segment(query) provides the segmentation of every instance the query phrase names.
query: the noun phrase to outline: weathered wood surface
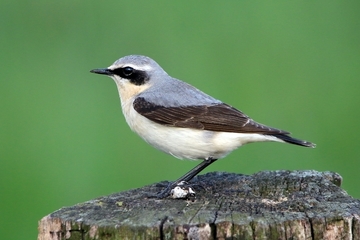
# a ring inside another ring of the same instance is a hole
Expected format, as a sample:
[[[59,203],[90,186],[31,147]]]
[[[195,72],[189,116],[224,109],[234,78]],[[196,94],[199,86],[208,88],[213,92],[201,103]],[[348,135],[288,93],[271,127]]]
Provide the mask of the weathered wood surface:
[[[360,200],[354,199],[339,187],[342,180],[341,176],[332,172],[302,171],[263,171],[250,176],[237,174],[217,172],[201,175],[193,179],[193,188],[196,192],[196,201],[189,201],[169,198],[161,200],[146,198],[146,194],[150,192],[155,193],[164,188],[164,182],[102,197],[70,207],[65,207],[46,216],[39,223],[39,231],[38,240],[73,239],[211,239],[353,239],[360,239]]]

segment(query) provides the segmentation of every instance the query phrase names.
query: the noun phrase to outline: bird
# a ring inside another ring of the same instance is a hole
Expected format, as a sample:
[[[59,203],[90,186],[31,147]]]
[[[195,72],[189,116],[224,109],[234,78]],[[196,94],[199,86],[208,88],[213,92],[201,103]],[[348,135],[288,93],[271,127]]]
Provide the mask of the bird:
[[[202,160],[198,165],[172,183],[159,194],[154,194],[158,198],[164,198],[170,196],[170,190],[182,183],[188,182],[205,168],[219,159],[223,158],[234,150],[248,143],[269,141],[294,144],[300,146],[314,148],[316,144],[291,137],[289,132],[264,125],[255,121],[241,111],[205,93],[188,83],[172,77],[155,61],[149,57],[141,55],[128,55],[117,60],[107,68],[94,69],[89,72],[111,77],[115,81],[119,94],[122,111],[126,121],[130,128],[149,144],[158,149],[179,159]]]

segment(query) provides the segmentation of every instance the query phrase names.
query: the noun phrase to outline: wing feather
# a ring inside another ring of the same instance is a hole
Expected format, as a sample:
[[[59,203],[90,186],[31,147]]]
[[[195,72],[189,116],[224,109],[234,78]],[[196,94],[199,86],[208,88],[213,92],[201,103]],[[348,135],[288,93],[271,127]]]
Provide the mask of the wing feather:
[[[275,134],[289,134],[288,132],[274,128],[272,128],[256,122],[240,111],[224,103],[219,104],[195,106],[169,107],[160,106],[147,101],[143,97],[138,97],[133,104],[134,109],[140,114],[150,120],[160,124],[176,127],[200,129],[212,131],[223,132],[250,133]]]

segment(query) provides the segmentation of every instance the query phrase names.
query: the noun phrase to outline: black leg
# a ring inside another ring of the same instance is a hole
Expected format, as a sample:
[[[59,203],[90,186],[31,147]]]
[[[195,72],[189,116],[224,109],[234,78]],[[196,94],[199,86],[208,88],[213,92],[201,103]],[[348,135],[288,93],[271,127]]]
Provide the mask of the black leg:
[[[184,182],[182,181],[188,182],[192,179],[204,169],[217,160],[210,157],[204,160],[199,164],[192,169],[184,175],[172,183],[165,189],[159,194],[158,193],[157,198],[164,198],[170,195],[170,193],[171,189],[175,188],[179,183]]]

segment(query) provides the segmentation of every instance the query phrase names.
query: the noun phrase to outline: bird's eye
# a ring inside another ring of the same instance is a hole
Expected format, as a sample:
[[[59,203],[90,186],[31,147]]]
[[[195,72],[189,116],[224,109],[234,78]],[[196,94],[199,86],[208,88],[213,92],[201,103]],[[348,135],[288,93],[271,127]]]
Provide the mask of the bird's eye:
[[[127,67],[123,68],[123,73],[125,76],[129,76],[132,75],[133,71],[134,73],[134,69],[131,67]]]

